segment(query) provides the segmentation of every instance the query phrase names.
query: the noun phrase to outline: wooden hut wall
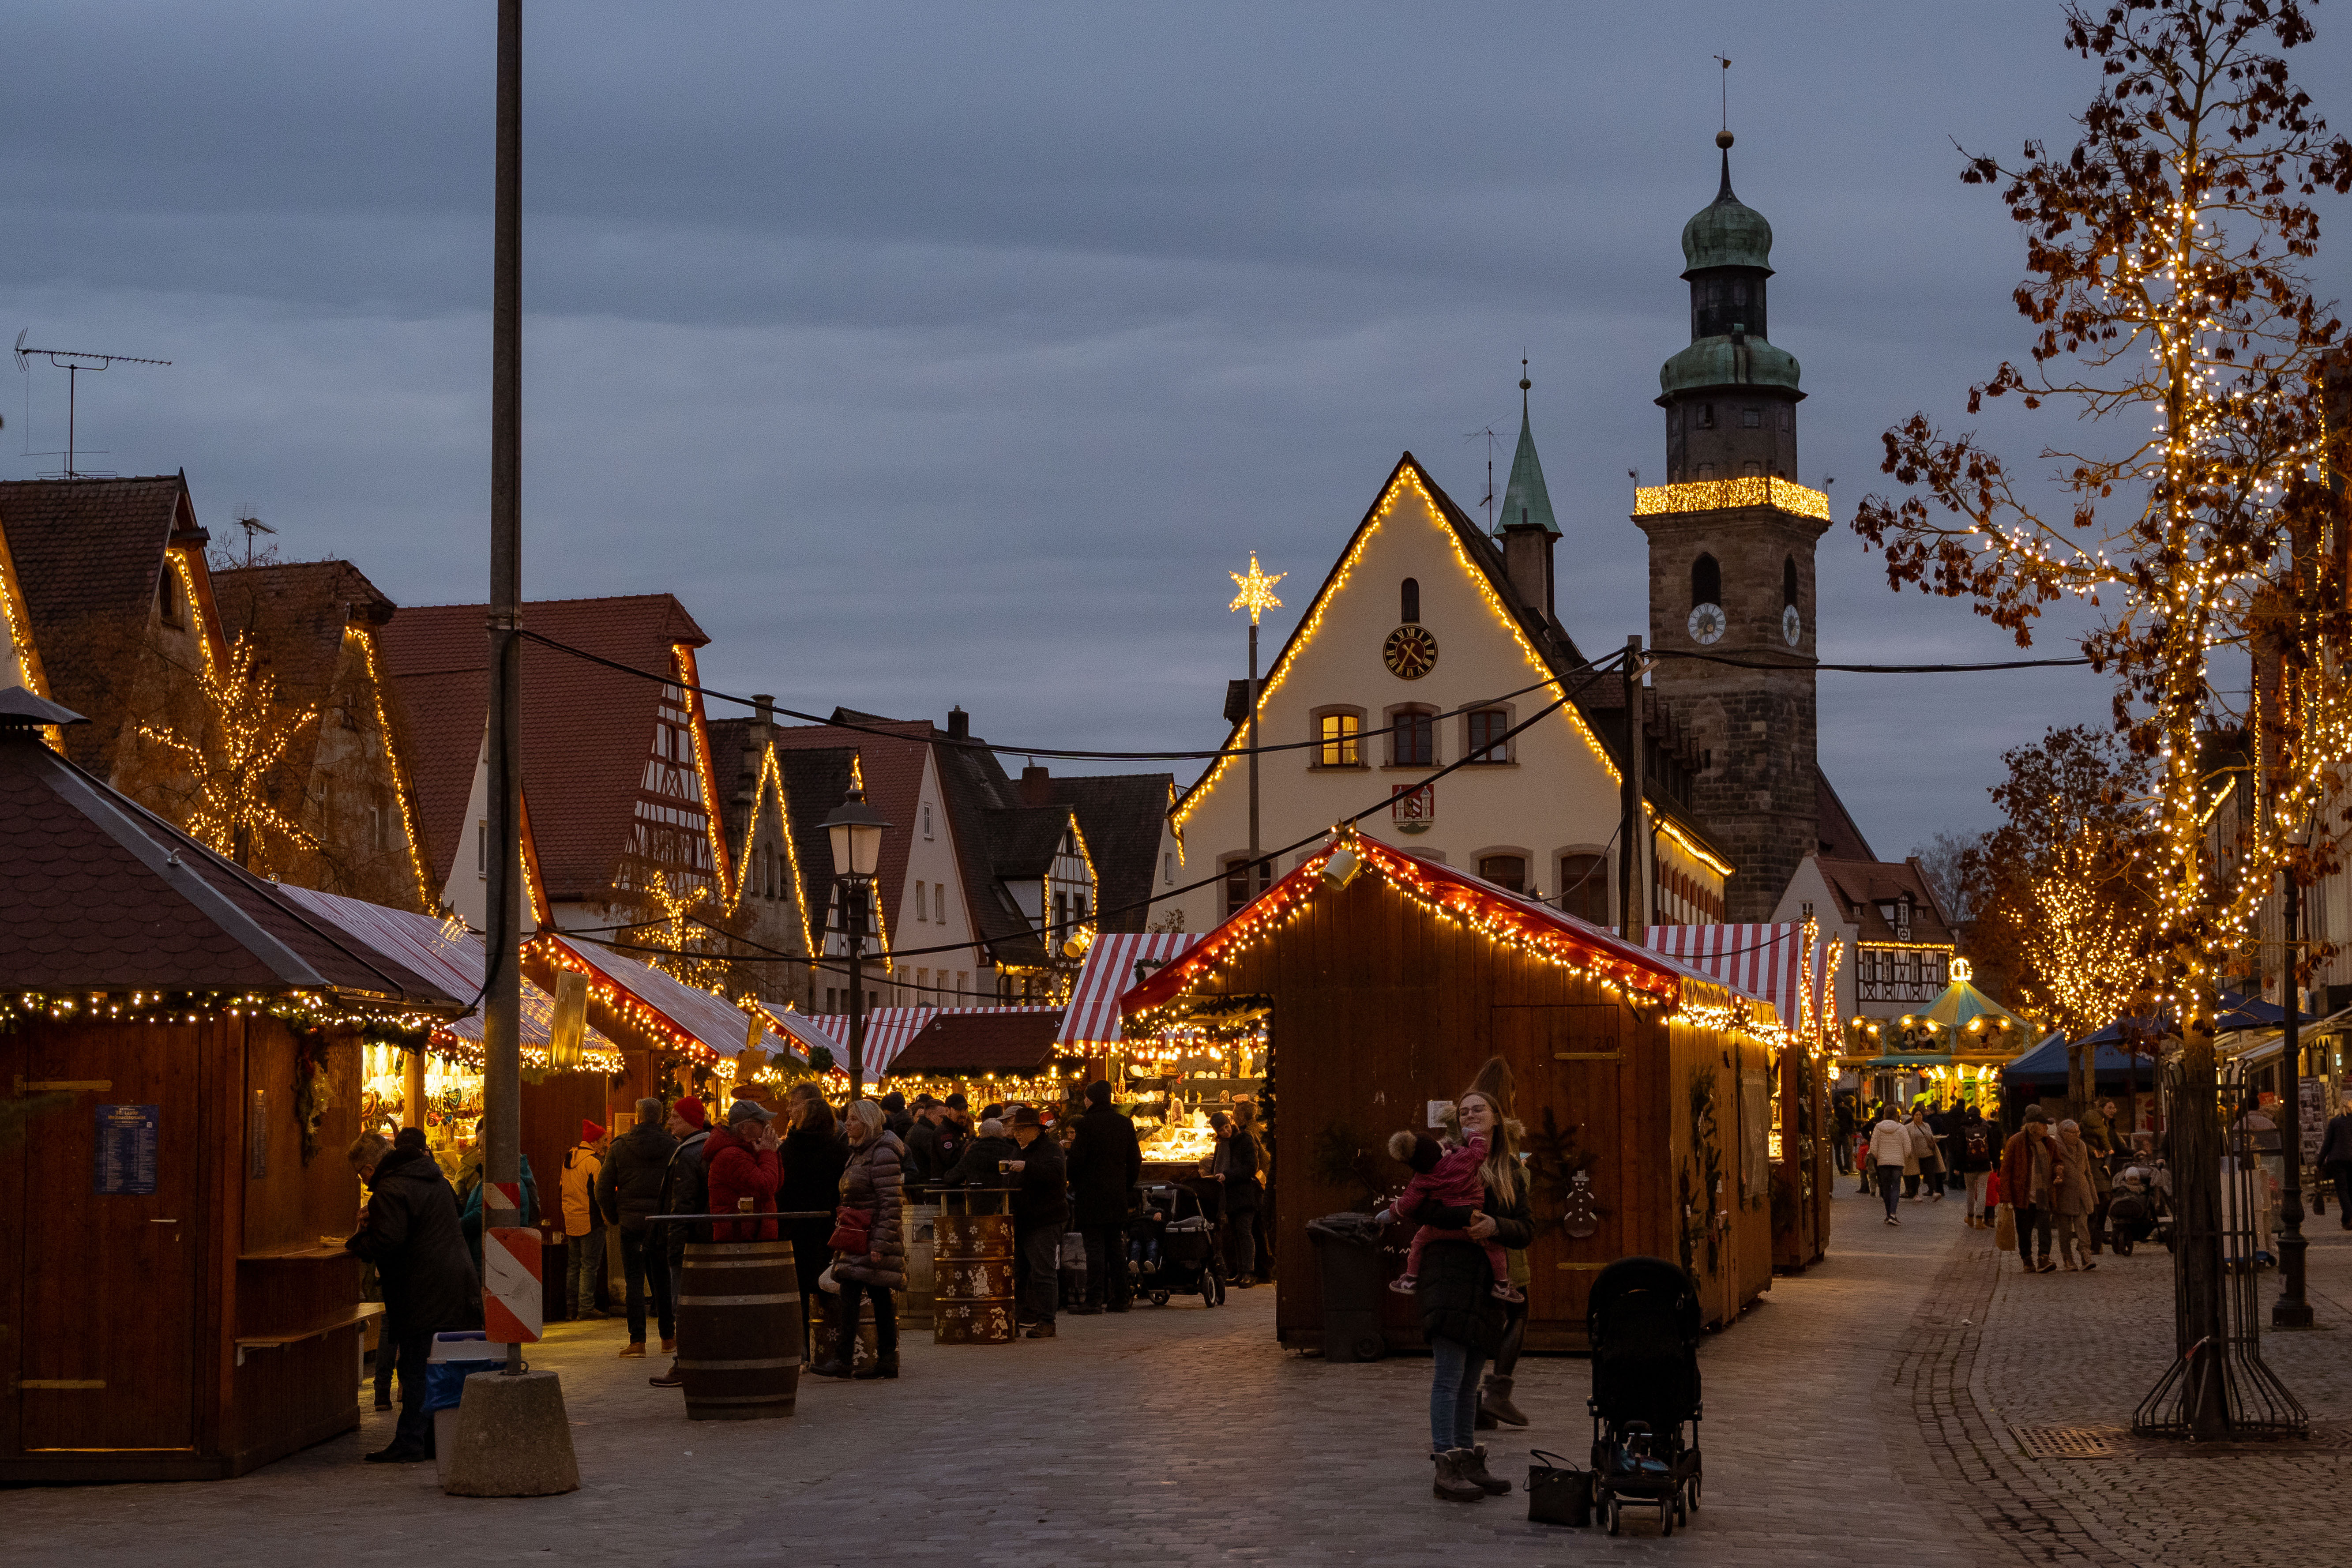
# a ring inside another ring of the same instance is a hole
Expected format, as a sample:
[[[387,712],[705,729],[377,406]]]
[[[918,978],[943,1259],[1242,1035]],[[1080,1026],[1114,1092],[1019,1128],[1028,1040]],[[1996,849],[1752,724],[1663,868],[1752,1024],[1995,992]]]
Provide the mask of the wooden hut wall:
[[[1271,936],[1237,952],[1196,984],[1194,993],[1269,997],[1276,1214],[1277,1333],[1287,1345],[1319,1344],[1323,1309],[1307,1219],[1358,1205],[1363,1191],[1345,1168],[1352,1161],[1393,1188],[1408,1173],[1381,1150],[1391,1131],[1424,1127],[1426,1101],[1455,1099],[1489,1056],[1502,1055],[1516,1074],[1516,1112],[1538,1145],[1528,1347],[1582,1349],[1585,1300],[1597,1269],[1618,1256],[1647,1254],[1690,1260],[1706,1289],[1710,1321],[1726,1321],[1769,1283],[1769,1208],[1737,1201],[1737,1044],[1721,1035],[1641,1014],[1583,976],[1535,959],[1417,904],[1379,876],[1366,874],[1343,889],[1322,888]],[[1709,1170],[1729,1178],[1731,1231],[1709,1249],[1704,1222],[1683,1225],[1684,1191],[1704,1191]],[[1572,1239],[1561,1225],[1560,1181],[1586,1156],[1599,1214],[1595,1234]],[[1384,1292],[1386,1337],[1399,1349],[1422,1343],[1411,1300]],[[1704,1084],[1709,1096],[1705,1118],[1694,1110],[1693,1089]]]
[[[343,1152],[357,1130],[359,1058],[351,1036],[331,1037],[324,1054],[332,1099],[313,1158],[304,1162],[295,1105],[297,1039],[278,1019],[215,1017],[191,1026],[35,1021],[0,1037],[0,1075],[65,1098],[25,1124],[23,1142],[0,1153],[0,1256],[9,1260],[0,1295],[12,1394],[0,1404],[0,1480],[198,1479],[236,1474],[358,1425],[359,1263],[320,1237],[349,1234],[360,1192]],[[156,1106],[155,1191],[135,1194],[97,1191],[97,1106]]]

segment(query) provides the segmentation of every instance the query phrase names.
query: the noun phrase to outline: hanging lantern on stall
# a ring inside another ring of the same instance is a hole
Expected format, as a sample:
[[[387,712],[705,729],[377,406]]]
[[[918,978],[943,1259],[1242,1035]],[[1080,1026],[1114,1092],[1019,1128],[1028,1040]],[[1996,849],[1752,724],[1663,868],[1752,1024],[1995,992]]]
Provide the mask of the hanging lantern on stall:
[[[588,977],[576,970],[565,968],[557,973],[550,1035],[549,1054],[551,1067],[558,1070],[577,1069],[584,1060],[585,1012],[588,997]]]

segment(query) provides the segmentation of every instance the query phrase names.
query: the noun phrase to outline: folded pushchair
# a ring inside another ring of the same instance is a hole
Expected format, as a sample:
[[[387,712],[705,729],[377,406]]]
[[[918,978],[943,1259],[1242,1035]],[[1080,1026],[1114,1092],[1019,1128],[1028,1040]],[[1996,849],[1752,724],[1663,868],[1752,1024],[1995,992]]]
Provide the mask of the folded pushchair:
[[[1696,1427],[1703,1415],[1696,1348],[1701,1328],[1700,1307],[1689,1274],[1674,1263],[1657,1258],[1632,1257],[1613,1261],[1597,1276],[1589,1299],[1587,1320],[1593,1382],[1588,1407],[1594,1424],[1591,1456],[1595,1503],[1612,1535],[1620,1533],[1624,1506],[1657,1508],[1661,1535],[1668,1535],[1698,1507],[1703,1472]]]

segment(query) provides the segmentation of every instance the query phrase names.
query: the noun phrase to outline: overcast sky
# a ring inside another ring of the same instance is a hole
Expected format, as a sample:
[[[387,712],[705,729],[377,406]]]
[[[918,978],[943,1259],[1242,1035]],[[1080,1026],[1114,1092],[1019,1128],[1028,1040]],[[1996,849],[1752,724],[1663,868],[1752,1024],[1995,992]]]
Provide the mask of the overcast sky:
[[[1286,633],[1401,452],[1411,448],[1466,508],[1485,493],[1486,426],[1514,437],[1520,352],[1532,360],[1534,428],[1561,523],[1562,618],[1590,649],[1645,631],[1643,553],[1626,470],[1664,477],[1657,366],[1688,339],[1678,231],[1716,190],[1717,53],[1729,54],[1736,186],[1775,226],[1772,339],[1802,363],[1801,479],[1831,489],[1840,525],[1821,542],[1821,650],[1828,660],[2000,658],[2012,645],[1960,604],[1894,595],[1843,520],[1878,485],[1878,432],[1917,407],[1958,422],[1963,388],[2023,343],[2009,298],[2023,252],[1993,195],[1958,183],[1953,142],[2010,154],[2027,135],[2063,142],[2095,80],[2060,49],[2054,5],[1029,5],[534,4],[526,40],[526,593],[538,597],[673,591],[710,635],[706,679],[820,713],[836,703],[934,720],[960,702],[990,739],[1082,747],[1213,747],[1244,643],[1224,574],[1255,551],[1289,579],[1271,632]],[[289,558],[349,557],[399,603],[478,601],[486,592],[493,5],[53,5],[8,0],[0,123],[0,300],[34,342],[173,360],[83,378],[81,468],[186,472],[216,541],[246,506],[277,527]],[[1822,758],[1880,854],[1897,857],[1939,830],[1987,826],[1999,752],[2107,709],[2097,678],[2065,671],[1923,679],[1822,677]],[[49,471],[63,443],[66,374],[39,363],[1,399],[0,474]],[[2352,16],[2326,9],[2296,72],[2338,121],[2352,121]],[[2344,292],[2341,204],[2319,267],[2324,296]]]

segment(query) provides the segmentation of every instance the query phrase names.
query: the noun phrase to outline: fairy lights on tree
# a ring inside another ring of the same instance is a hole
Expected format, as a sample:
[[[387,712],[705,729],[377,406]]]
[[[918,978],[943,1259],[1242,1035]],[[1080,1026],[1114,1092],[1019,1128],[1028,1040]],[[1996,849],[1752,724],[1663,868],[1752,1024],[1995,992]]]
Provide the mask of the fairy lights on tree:
[[[2323,677],[2344,634],[2342,586],[2312,543],[2329,500],[2311,475],[2322,436],[2317,369],[2341,326],[2313,295],[2305,268],[2318,245],[2317,191],[2352,192],[2352,142],[2329,135],[2284,58],[2314,35],[2293,0],[2124,0],[2064,7],[2064,47],[2100,68],[2101,89],[2077,121],[2080,141],[2061,153],[2029,140],[2016,166],[1971,155],[1961,174],[1968,184],[1995,184],[2026,236],[2028,275],[2012,297],[2034,329],[2028,368],[2007,363],[1969,393],[1969,412],[2005,395],[2067,416],[2067,435],[2042,453],[2057,504],[2042,505],[2038,484],[1969,435],[1948,438],[1919,413],[1885,433],[1885,468],[1911,494],[1866,499],[1853,526],[1886,552],[1890,583],[1964,598],[2025,645],[2044,607],[2074,597],[2105,612],[2083,648],[2116,682],[2115,725],[2151,764],[2157,926],[2148,943],[2151,990],[2179,1019],[2186,1076],[2176,1133],[2189,1157],[2181,1217],[2188,1235],[2210,1235],[2218,1213],[2213,1021],[2220,983],[2313,807],[2338,780],[2352,727],[2352,692]],[[2246,730],[2269,774],[2226,885],[2210,864],[2203,825],[2216,786],[2213,734]],[[2221,1331],[2219,1255],[2183,1261],[2183,1346]],[[2224,657],[2277,669],[2276,701],[2232,708],[2215,669]],[[2184,1405],[2201,1422],[2227,1420],[2214,1357]]]
[[[278,849],[317,850],[318,840],[278,809],[270,797],[274,777],[290,745],[319,717],[316,707],[291,708],[278,700],[275,678],[256,668],[256,651],[248,636],[239,634],[221,664],[207,667],[199,677],[203,703],[200,732],[191,736],[176,726],[140,726],[138,733],[179,759],[193,787],[183,824],[189,834],[213,850],[255,870],[272,872]]]

